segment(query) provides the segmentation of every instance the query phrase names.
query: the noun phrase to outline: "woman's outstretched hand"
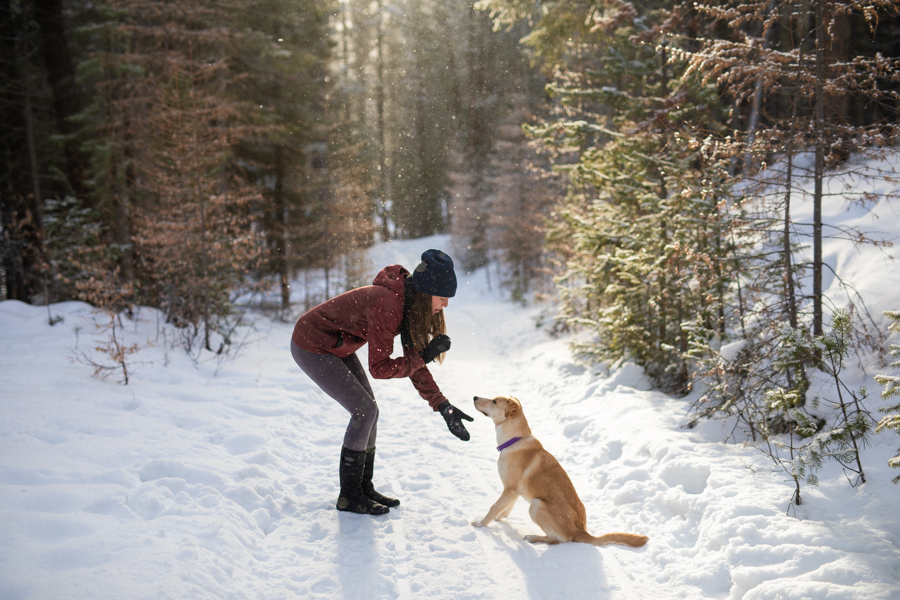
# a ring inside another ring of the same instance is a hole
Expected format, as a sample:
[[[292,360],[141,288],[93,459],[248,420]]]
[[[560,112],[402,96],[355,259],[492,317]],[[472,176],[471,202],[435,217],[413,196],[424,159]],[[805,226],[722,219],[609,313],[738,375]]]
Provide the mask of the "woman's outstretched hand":
[[[461,420],[474,421],[474,419],[461,411],[449,403],[449,401],[445,401],[437,407],[444,419],[451,433],[463,441],[469,441],[470,435]]]
[[[447,335],[443,334],[439,334],[432,339],[429,343],[420,353],[420,355],[426,364],[431,362],[439,355],[449,350],[450,349],[451,341]]]

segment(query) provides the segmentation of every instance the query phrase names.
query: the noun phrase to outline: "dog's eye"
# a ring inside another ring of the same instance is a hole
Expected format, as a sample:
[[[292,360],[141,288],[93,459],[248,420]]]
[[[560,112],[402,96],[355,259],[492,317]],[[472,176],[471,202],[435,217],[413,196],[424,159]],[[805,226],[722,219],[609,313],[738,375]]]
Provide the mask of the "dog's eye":
[[[496,400],[494,400],[493,399],[492,404],[497,404]]]

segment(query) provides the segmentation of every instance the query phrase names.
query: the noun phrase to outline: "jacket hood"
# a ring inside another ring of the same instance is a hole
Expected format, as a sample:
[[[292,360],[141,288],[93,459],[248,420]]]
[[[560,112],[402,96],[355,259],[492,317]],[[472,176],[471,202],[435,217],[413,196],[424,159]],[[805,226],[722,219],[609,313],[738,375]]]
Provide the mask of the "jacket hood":
[[[400,265],[391,265],[382,269],[374,279],[373,285],[378,285],[386,287],[396,293],[402,298],[404,297],[404,283],[406,278],[409,274],[409,271]]]

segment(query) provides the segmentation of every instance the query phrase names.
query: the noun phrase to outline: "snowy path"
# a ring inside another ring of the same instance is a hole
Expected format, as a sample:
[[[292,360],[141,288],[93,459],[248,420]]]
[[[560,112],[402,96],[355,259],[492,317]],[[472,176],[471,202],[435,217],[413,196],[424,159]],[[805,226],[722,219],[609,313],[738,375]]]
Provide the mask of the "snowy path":
[[[445,364],[434,370],[447,396],[463,410],[477,419],[469,428],[474,438],[466,444],[447,436],[437,415],[422,415],[422,407],[410,400],[407,382],[389,382],[390,391],[383,395],[379,453],[384,453],[386,467],[406,501],[398,516],[405,524],[404,540],[408,553],[398,560],[409,563],[414,597],[513,598],[639,598],[635,593],[620,593],[623,569],[610,563],[596,548],[571,544],[558,547],[534,546],[520,539],[527,533],[541,533],[528,517],[522,501],[507,523],[496,523],[487,529],[473,529],[469,521],[482,517],[502,489],[496,471],[496,454],[493,427],[490,421],[472,409],[472,395],[513,394],[523,399],[534,394],[543,378],[557,376],[516,359],[522,353],[522,332],[504,330],[503,306],[466,304],[466,308],[451,314],[453,347]],[[415,565],[418,554],[436,552],[453,560],[439,567]],[[537,419],[540,412],[537,400],[528,412]],[[635,550],[606,549],[607,554]],[[402,465],[403,475],[396,477],[397,465]]]
[[[347,415],[299,372],[287,349],[291,326],[262,320],[236,360],[193,365],[181,351],[168,349],[158,334],[155,312],[144,310],[142,322],[128,324],[130,341],[156,343],[140,352],[129,387],[91,378],[89,367],[68,361],[74,347],[90,347],[90,307],[74,302],[51,307],[65,322],[49,328],[45,309],[9,301],[0,303],[0,553],[0,600],[260,599],[545,599],[900,600],[900,517],[892,504],[897,492],[885,463],[895,448],[895,438],[878,439],[865,457],[869,484],[852,490],[839,470],[823,470],[821,489],[805,489],[807,503],[790,516],[784,514],[791,488],[750,449],[721,444],[719,423],[684,431],[686,403],[649,390],[638,368],[628,364],[604,379],[574,367],[564,340],[552,340],[534,326],[534,312],[505,304],[484,290],[483,279],[464,286],[447,311],[453,345],[446,362],[433,371],[449,399],[475,418],[470,442],[457,441],[406,380],[372,381],[381,408],[376,483],[402,499],[402,506],[378,518],[336,512],[337,462]],[[645,548],[530,545],[521,536],[539,532],[520,500],[507,521],[476,530],[469,521],[482,517],[500,493],[493,424],[472,408],[472,396],[519,396],[536,437],[564,464],[586,506],[590,532],[627,531],[651,536]]]
[[[395,598],[640,598],[613,553],[647,551],[568,544],[560,547],[532,546],[520,538],[538,531],[521,503],[507,522],[476,530],[469,521],[482,516],[500,493],[493,426],[472,408],[473,395],[519,394],[535,424],[549,415],[538,399],[540,388],[555,389],[559,373],[521,358],[542,336],[518,310],[494,301],[461,300],[459,312],[448,311],[454,345],[446,363],[433,371],[448,398],[477,420],[469,426],[474,438],[466,444],[453,437],[406,380],[372,381],[381,407],[376,482],[402,499],[404,505],[379,519],[336,512],[333,507],[337,492],[337,458],[346,417],[339,407],[308,382],[285,351],[291,326],[269,323],[236,361],[193,367],[179,352],[157,347],[143,350],[130,387],[92,379],[86,366],[65,361],[75,343],[86,344],[88,307],[73,302],[55,307],[69,326],[47,327],[43,310],[12,302],[3,303],[6,330],[18,340],[15,348],[6,345],[3,356],[4,420],[0,474],[2,533],[0,544],[0,596],[5,600],[32,598]],[[155,316],[135,325],[144,339],[154,336]],[[44,352],[49,369],[32,362]]]
[[[556,547],[533,546],[521,539],[524,534],[540,532],[529,520],[522,502],[507,523],[498,523],[488,529],[474,529],[469,521],[482,516],[500,493],[492,424],[471,408],[472,396],[510,393],[522,396],[547,374],[517,359],[521,321],[513,320],[510,331],[503,331],[503,305],[487,304],[447,313],[452,325],[453,347],[445,365],[433,369],[447,397],[477,420],[469,427],[474,439],[466,444],[448,434],[440,417],[430,411],[405,380],[373,382],[381,410],[376,481],[403,499],[403,506],[380,519],[338,513],[331,508],[337,491],[334,473],[337,444],[326,445],[315,462],[322,465],[320,490],[306,490],[321,500],[307,524],[293,523],[281,536],[289,547],[295,535],[315,544],[318,550],[306,559],[304,571],[326,574],[307,588],[314,597],[371,598],[618,598],[628,600],[640,598],[635,592],[620,592],[624,571],[594,547],[572,545]],[[328,427],[339,441],[345,417],[315,392],[307,402],[324,403],[320,413],[328,413]],[[635,550],[606,549],[605,554]]]

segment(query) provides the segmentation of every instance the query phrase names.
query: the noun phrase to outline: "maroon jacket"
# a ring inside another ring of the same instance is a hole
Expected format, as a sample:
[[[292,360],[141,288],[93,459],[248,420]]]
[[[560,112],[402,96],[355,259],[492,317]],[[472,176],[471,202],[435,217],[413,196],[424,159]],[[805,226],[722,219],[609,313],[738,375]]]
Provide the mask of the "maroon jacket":
[[[349,357],[368,341],[369,371],[375,379],[409,377],[419,393],[435,411],[445,399],[417,350],[404,347],[404,357],[391,359],[394,337],[400,333],[404,306],[404,284],[409,272],[400,265],[391,265],[383,269],[376,277],[372,285],[348,291],[319,305],[300,317],[293,331],[292,340],[303,349],[318,354],[330,353],[341,358]]]

